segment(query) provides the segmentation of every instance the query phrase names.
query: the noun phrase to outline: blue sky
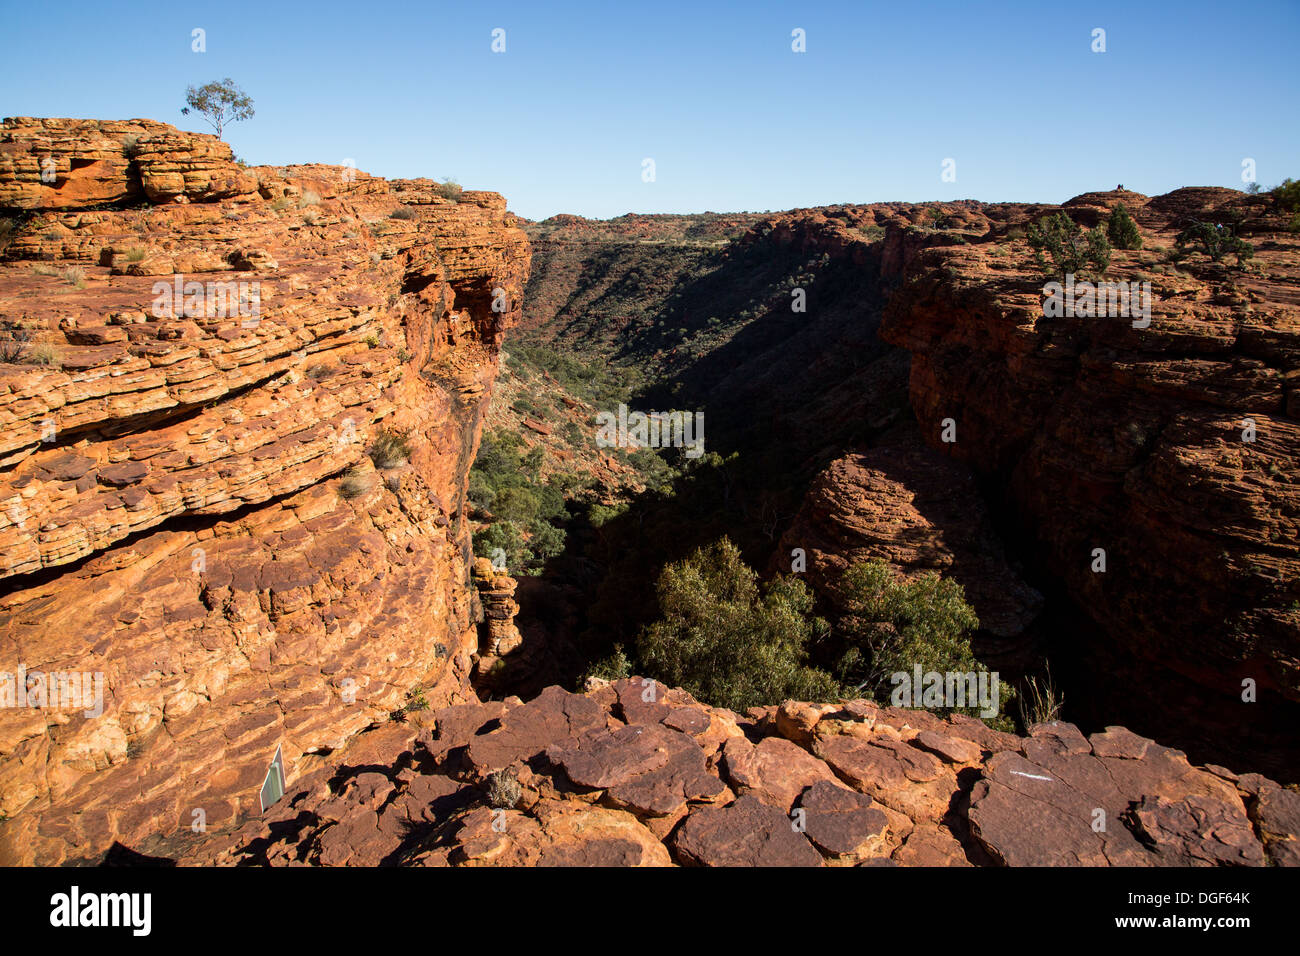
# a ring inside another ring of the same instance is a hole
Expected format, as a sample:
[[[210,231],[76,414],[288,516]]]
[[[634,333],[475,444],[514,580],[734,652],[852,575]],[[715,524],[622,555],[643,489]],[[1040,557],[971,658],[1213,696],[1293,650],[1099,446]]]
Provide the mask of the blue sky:
[[[154,119],[208,132],[200,118],[180,116],[185,87],[230,75],[255,99],[257,116],[226,131],[235,152],[250,163],[343,162],[382,176],[454,176],[468,188],[498,189],[521,216],[763,210],[848,202],[960,199],[1059,202],[1086,190],[1124,186],[1154,195],[1182,185],[1241,185],[1241,161],[1252,157],[1264,186],[1300,174],[1299,2],[1039,3],[913,2],[865,3],[442,3],[426,2],[19,3],[5,0],[0,13],[0,114]],[[793,29],[806,30],[807,53],[791,52]],[[1093,28],[1106,30],[1106,53],[1091,52]],[[191,51],[193,28],[206,30],[206,53]],[[505,53],[491,52],[494,28],[505,29]],[[940,179],[945,158],[955,159],[956,182]],[[655,182],[641,178],[645,158],[655,161]]]

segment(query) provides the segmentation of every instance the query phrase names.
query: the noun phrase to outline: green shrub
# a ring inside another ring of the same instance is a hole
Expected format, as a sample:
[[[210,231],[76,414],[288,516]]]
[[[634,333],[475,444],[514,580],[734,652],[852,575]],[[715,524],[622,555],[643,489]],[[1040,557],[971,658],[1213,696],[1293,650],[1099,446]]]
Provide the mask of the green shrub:
[[[888,564],[878,559],[853,565],[845,573],[840,582],[844,611],[839,628],[845,648],[836,670],[842,682],[879,700],[888,699],[891,673],[910,672],[919,663],[924,671],[970,671],[978,668],[970,648],[968,633],[978,627],[978,618],[965,600],[961,585],[930,572],[912,580],[900,580]]]
[[[446,182],[440,184],[435,187],[435,193],[443,198],[454,202],[458,202],[462,194],[462,186],[450,177],[448,177]]]
[[[809,645],[825,634],[825,622],[810,616],[814,597],[801,580],[777,578],[760,591],[755,572],[744,563],[737,547],[724,538],[663,569],[656,587],[661,619],[642,630],[637,647],[638,657],[650,676],[683,689],[705,702],[739,711],[787,699],[832,700],[839,696],[839,687],[829,674],[807,664]]]
[[[926,214],[929,220],[929,227],[939,230],[945,230],[951,228],[952,224],[952,220],[947,214],[937,207],[929,207]]]
[[[1180,254],[1185,254],[1188,247],[1198,249],[1215,262],[1220,262],[1226,254],[1236,254],[1238,266],[1254,254],[1253,246],[1234,235],[1231,226],[1197,221],[1179,233],[1175,240],[1176,248]]]
[[[537,571],[546,559],[560,553],[564,547],[565,534],[562,525],[569,518],[564,491],[573,480],[569,475],[554,475],[544,479],[541,474],[545,451],[539,446],[525,452],[522,439],[514,433],[503,428],[483,437],[477,458],[471,469],[468,496],[475,508],[490,515],[491,523],[474,534],[474,550],[477,555],[490,558],[497,547],[506,552],[508,567],[526,573]]]
[[[1136,224],[1122,202],[1116,204],[1107,222],[1107,236],[1112,246],[1119,249],[1128,250],[1134,250],[1142,248],[1142,241]]]
[[[385,469],[394,468],[406,463],[410,456],[410,451],[405,432],[392,431],[381,428],[376,434],[371,446],[369,454],[376,467]]]
[[[626,678],[632,676],[632,663],[626,653],[622,644],[616,644],[611,654],[590,666],[584,674],[579,687],[589,678],[597,678],[611,681]]]
[[[390,213],[389,218],[401,220],[412,220],[417,218],[418,214],[414,209],[408,206],[401,206]]]
[[[1300,182],[1288,177],[1280,184],[1268,191],[1278,206],[1284,210],[1290,212],[1300,211]]]
[[[1044,275],[1064,278],[1070,274],[1079,275],[1090,269],[1099,275],[1104,274],[1109,267],[1111,248],[1104,232],[1099,228],[1084,232],[1080,226],[1063,213],[1057,213],[1031,224],[1026,231],[1026,240],[1035,253],[1036,260]],[[1050,266],[1043,252],[1049,254],[1052,260]]]

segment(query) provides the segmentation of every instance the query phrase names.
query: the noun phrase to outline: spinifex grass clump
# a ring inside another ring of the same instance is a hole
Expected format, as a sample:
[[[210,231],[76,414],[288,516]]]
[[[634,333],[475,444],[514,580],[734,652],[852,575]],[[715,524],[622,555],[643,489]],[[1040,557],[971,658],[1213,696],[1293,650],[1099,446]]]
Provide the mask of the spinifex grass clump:
[[[352,466],[345,471],[339,485],[339,494],[345,499],[353,499],[365,494],[372,486],[373,482],[371,477],[355,466]]]
[[[406,463],[410,456],[410,449],[405,432],[392,431],[385,429],[380,429],[377,433],[370,450],[370,455],[376,467],[383,469],[394,468]]]
[[[487,800],[490,805],[497,808],[508,809],[515,807],[522,796],[522,788],[515,774],[508,770],[499,770],[492,773],[487,779]]]

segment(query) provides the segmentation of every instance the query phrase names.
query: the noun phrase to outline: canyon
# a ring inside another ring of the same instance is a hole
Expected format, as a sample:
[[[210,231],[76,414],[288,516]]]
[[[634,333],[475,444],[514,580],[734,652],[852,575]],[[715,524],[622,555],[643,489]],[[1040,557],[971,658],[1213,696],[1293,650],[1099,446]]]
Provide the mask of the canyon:
[[[881,203],[783,212],[521,221],[495,192],[466,191],[452,199],[432,180],[383,180],[344,166],[244,166],[221,140],[151,121],[7,118],[0,130],[0,320],[15,352],[0,370],[0,670],[104,674],[102,714],[76,707],[0,708],[0,862],[381,865],[1300,865],[1297,723],[1300,701],[1300,241],[1275,197],[1212,188],[1084,194],[1063,204]],[[982,660],[1025,671],[1047,658],[1065,686],[1068,718],[1008,730],[866,700],[771,702],[739,714],[643,676],[582,679],[582,669],[655,612],[646,575],[722,533],[733,535],[754,567],[785,574],[797,548],[824,613],[838,610],[837,577],[854,561],[881,558],[905,577],[932,570],[961,584],[982,625],[974,641]],[[471,468],[489,429],[538,450],[543,478],[580,473],[587,501],[625,509],[602,526],[574,524],[565,547],[534,576],[474,556],[473,531],[492,519],[470,500]],[[1044,315],[1042,285],[1024,230],[1049,212],[1095,228],[1121,200],[1136,219],[1145,248],[1113,251],[1111,278],[1152,284],[1151,320]],[[594,448],[595,421],[619,404],[706,414],[724,496],[650,494],[642,457]],[[1191,221],[1231,221],[1256,248],[1249,267],[1164,254]],[[195,309],[154,309],[156,282],[255,283],[254,315],[201,297]],[[624,378],[604,392],[582,389],[535,363],[552,352]],[[263,812],[258,793],[278,747],[289,776],[285,798]]]

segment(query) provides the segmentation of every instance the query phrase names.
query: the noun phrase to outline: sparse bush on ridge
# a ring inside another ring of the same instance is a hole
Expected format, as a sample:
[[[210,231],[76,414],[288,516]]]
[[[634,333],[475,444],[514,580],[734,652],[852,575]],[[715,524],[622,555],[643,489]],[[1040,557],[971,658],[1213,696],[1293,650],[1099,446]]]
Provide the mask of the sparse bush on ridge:
[[[417,213],[411,206],[401,206],[390,213],[389,218],[401,220],[411,220],[417,218]]]
[[[1125,250],[1136,250],[1142,248],[1142,240],[1136,224],[1127,210],[1123,203],[1117,203],[1107,221],[1107,238],[1113,247]]]
[[[1215,262],[1220,262],[1227,254],[1236,254],[1238,266],[1254,255],[1254,247],[1234,235],[1232,227],[1228,225],[1196,221],[1178,234],[1175,240],[1176,248],[1180,254],[1185,254],[1188,247],[1197,248]]]
[[[446,181],[435,186],[435,193],[441,197],[457,203],[462,195],[462,186],[451,177],[446,177]]]
[[[1110,264],[1111,246],[1103,230],[1099,228],[1084,232],[1080,226],[1064,213],[1055,213],[1029,225],[1026,231],[1026,240],[1035,253],[1035,258],[1044,275],[1063,279],[1070,274],[1079,275],[1089,270],[1099,275],[1104,275]],[[1046,259],[1044,251],[1051,257],[1051,265]]]
[[[186,106],[180,111],[184,116],[193,111],[203,116],[216,131],[216,135],[221,138],[225,125],[250,118],[254,115],[253,101],[228,77],[223,80],[210,82],[199,88],[188,86],[186,94]]]

